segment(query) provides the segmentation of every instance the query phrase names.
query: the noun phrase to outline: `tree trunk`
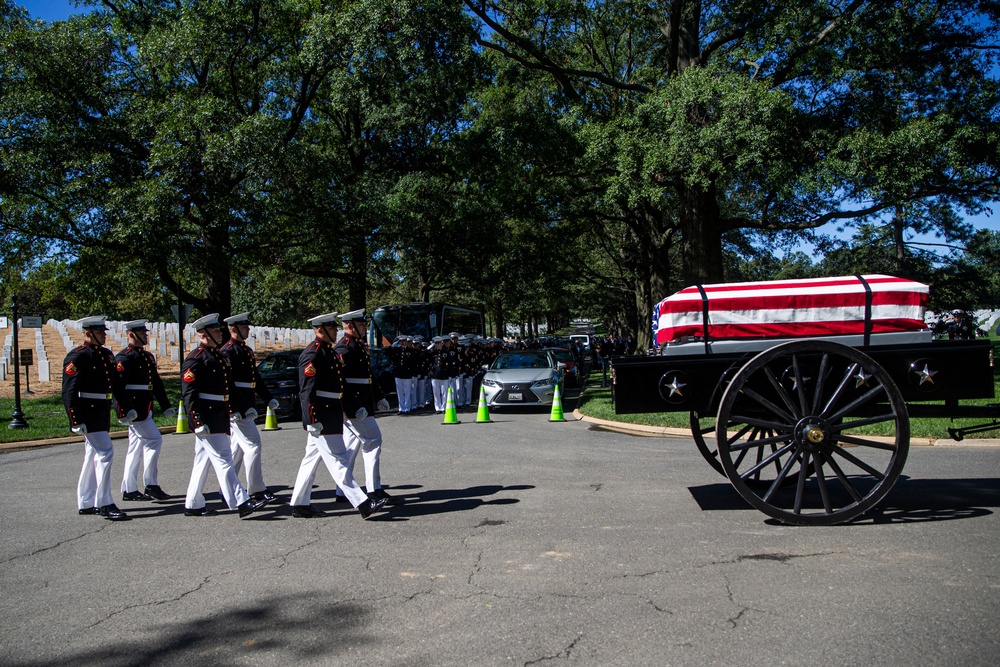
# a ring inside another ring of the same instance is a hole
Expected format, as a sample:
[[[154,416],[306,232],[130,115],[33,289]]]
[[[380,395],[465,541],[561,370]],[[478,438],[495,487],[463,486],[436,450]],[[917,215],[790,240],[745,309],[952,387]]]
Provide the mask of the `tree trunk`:
[[[230,316],[232,291],[231,284],[232,258],[232,250],[229,244],[229,237],[228,228],[224,228],[207,231],[204,236],[206,254],[204,300],[203,304],[193,303],[204,314],[215,312],[219,313],[222,318]]]
[[[911,278],[908,274],[906,248],[904,239],[905,223],[902,207],[896,207],[892,222],[895,253],[895,274],[900,277],[904,277]]]
[[[350,270],[350,276],[348,280],[349,300],[349,309],[354,310],[366,307],[367,287],[367,264],[369,260],[367,250],[367,246],[363,238],[353,244],[351,251]]]
[[[685,285],[722,282],[723,277],[723,265],[720,214],[714,185],[706,190],[681,184],[679,189],[681,197],[680,224],[683,273],[682,277]]]

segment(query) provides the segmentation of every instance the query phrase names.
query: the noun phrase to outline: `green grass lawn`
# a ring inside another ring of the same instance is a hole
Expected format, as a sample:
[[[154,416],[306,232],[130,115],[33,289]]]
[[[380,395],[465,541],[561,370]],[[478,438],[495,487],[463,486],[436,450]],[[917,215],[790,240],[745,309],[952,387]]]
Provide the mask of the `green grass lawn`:
[[[0,443],[40,440],[71,436],[68,418],[60,395],[40,398],[26,397],[22,395],[21,406],[25,421],[29,423],[29,428],[12,429],[6,428],[10,421],[14,407],[14,399],[4,399],[0,404]],[[176,409],[180,399],[180,379],[170,378],[163,381],[172,404]],[[159,406],[154,407],[154,421],[160,426],[176,426],[176,419],[170,420],[160,415]],[[112,415],[112,431],[126,431],[127,427],[119,424]]]

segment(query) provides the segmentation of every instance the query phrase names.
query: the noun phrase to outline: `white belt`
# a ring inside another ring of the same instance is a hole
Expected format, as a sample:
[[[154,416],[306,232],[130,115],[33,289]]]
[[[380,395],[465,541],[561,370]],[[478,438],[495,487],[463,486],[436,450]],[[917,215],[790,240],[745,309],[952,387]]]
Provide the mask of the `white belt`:
[[[228,395],[223,395],[207,393],[199,393],[198,397],[203,400],[220,401],[228,401]]]
[[[349,384],[362,384],[367,385],[371,383],[371,379],[353,378],[345,378],[345,382]]]
[[[108,400],[111,398],[111,394],[96,393],[90,392],[79,392],[78,397],[97,400]]]
[[[234,386],[240,388],[246,388],[251,389],[255,388],[255,383],[243,382],[233,382]]]
[[[314,393],[320,397],[335,399],[340,399],[342,395],[340,392],[330,392],[318,390]]]
[[[152,384],[127,384],[125,387],[126,390],[137,391],[152,390]]]

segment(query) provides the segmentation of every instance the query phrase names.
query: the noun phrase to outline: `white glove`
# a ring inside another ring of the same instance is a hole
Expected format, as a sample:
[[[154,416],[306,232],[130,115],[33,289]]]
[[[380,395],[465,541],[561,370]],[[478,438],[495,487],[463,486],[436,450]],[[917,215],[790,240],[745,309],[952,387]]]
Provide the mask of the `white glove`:
[[[231,422],[234,422],[239,421],[243,419],[243,415],[239,412],[237,411],[233,411],[235,412],[231,413],[230,418]]]
[[[276,399],[272,398],[269,402],[268,404],[268,408],[275,410],[279,407],[279,401]]]
[[[195,434],[200,435],[206,435],[210,434],[209,426],[203,424],[195,429]]]
[[[78,434],[87,434],[87,428],[85,424],[81,424],[79,425],[70,427],[72,432]]]
[[[368,415],[367,409],[361,406],[356,413],[354,419],[365,419]]]
[[[124,425],[131,425],[133,421],[137,419],[137,413],[135,409],[130,409],[124,417],[119,418],[120,423]]]
[[[244,417],[249,420],[254,420],[259,416],[255,408],[251,407],[246,410]]]
[[[307,430],[310,434],[317,435],[321,434],[323,428],[323,424],[319,422],[315,422],[307,426]]]
[[[388,411],[390,408],[390,403],[384,398],[379,400],[376,406],[376,411]]]
[[[174,407],[170,407],[163,411],[163,416],[168,419],[175,419],[177,415],[177,411]]]

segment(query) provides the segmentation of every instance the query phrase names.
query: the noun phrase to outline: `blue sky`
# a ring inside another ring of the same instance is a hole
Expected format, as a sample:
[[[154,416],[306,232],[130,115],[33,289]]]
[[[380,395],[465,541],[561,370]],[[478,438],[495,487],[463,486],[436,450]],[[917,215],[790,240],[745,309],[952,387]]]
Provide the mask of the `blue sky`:
[[[71,14],[89,10],[87,6],[76,7],[74,2],[67,0],[29,0],[21,3],[29,12],[32,17],[49,21],[65,19]],[[987,228],[1000,231],[1000,204],[994,204],[993,209],[997,214],[989,215],[984,214],[967,218],[977,228]],[[829,234],[835,235],[836,224],[830,224],[818,230]],[[935,242],[934,237],[927,237],[913,240],[928,242]]]

